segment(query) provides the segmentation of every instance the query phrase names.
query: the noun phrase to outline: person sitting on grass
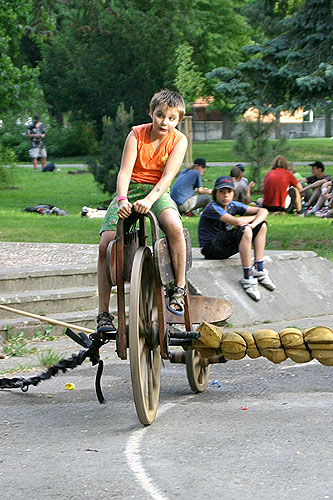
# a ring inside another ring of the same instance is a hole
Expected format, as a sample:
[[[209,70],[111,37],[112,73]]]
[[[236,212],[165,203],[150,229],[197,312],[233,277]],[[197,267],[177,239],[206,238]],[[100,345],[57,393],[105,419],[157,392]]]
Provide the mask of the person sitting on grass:
[[[118,218],[124,219],[130,216],[133,210],[140,214],[146,214],[150,209],[155,214],[161,227],[167,236],[175,278],[175,283],[170,292],[170,299],[167,305],[169,311],[177,315],[184,315],[186,247],[181,220],[176,206],[170,196],[169,190],[171,183],[181,167],[187,148],[187,140],[185,135],[176,129],[185,112],[185,104],[181,94],[165,89],[153,95],[150,104],[150,116],[153,122],[133,127],[125,142],[120,168],[117,180],[117,195],[111,202],[108,208],[100,230],[101,238],[99,247],[98,270],[98,283],[99,313],[97,317],[97,332],[102,327],[114,332],[113,317],[109,313],[109,306],[111,289],[105,272],[107,248],[110,241],[116,237],[116,229]]]
[[[202,175],[204,174],[206,166],[206,160],[203,158],[196,158],[193,164],[190,168],[186,168],[181,171],[171,190],[171,197],[176,202],[179,211],[182,216],[184,214],[189,216],[193,215],[192,211],[206,206],[211,200],[210,194],[212,193],[212,189],[202,187]]]
[[[276,287],[269,276],[268,272],[264,267],[264,253],[266,241],[267,226],[266,219],[269,212],[264,208],[250,206],[234,201],[235,186],[231,176],[221,176],[216,180],[213,192],[213,201],[206,206],[200,217],[198,229],[198,236],[201,252],[207,259],[226,259],[239,252],[243,269],[243,276],[240,283],[247,294],[255,301],[259,301],[261,297],[258,282],[272,292]],[[251,264],[251,254],[252,242],[254,247],[254,265]]]
[[[247,204],[251,203],[251,189],[255,186],[255,182],[251,181],[250,184],[247,179],[243,177],[244,171],[244,167],[240,164],[239,164],[231,168],[230,175],[233,179],[235,187],[235,195],[234,200]]]
[[[270,212],[286,212],[291,213],[296,207],[297,214],[303,216],[302,209],[301,197],[300,193],[302,186],[288,169],[288,160],[283,156],[279,155],[274,158],[272,165],[272,169],[265,175],[264,182],[264,186],[263,207],[267,209]]]
[[[310,208],[314,206],[320,196],[321,192],[321,188],[326,182],[331,180],[331,176],[324,174],[325,167],[323,163],[317,160],[309,164],[312,168],[312,175],[305,178],[300,179],[300,183],[302,184],[302,188],[301,193],[304,197],[306,201],[306,208]]]
[[[332,180],[324,183],[321,188],[321,193],[315,205],[306,212],[305,216],[313,215],[325,217],[326,213],[329,209],[329,206],[332,201],[333,193],[333,185]]]

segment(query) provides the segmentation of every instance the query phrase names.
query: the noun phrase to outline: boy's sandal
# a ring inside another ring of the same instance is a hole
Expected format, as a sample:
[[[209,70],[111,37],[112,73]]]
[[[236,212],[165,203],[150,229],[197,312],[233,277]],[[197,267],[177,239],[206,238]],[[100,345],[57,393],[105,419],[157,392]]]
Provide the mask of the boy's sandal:
[[[97,319],[97,332],[117,332],[117,330],[113,323],[114,317],[107,312],[102,312],[98,314]]]
[[[169,297],[170,295],[169,301],[166,306],[168,311],[178,316],[182,316],[184,315],[185,307],[185,301],[184,299],[186,294],[186,290],[184,286],[184,288],[180,287],[174,285],[172,290],[171,288]],[[170,306],[176,306],[176,308],[172,307]]]

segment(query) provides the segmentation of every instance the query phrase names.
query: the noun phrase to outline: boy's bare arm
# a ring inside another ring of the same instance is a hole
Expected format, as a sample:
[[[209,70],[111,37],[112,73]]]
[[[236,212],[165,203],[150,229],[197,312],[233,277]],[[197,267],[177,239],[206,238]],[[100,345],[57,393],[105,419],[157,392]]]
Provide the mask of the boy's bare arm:
[[[232,225],[236,227],[249,224],[254,221],[255,217],[256,216],[234,216],[230,214],[227,213],[220,217],[220,221],[224,222],[226,224]]]
[[[311,184],[306,186],[307,187],[302,187],[302,192],[307,191],[307,190],[315,188],[320,186],[326,182],[327,182],[327,179],[320,179],[322,180],[318,180]]]
[[[253,207],[249,206],[246,211],[245,216],[233,216],[229,214],[223,215],[220,219],[222,222],[233,225],[237,227],[244,225],[249,225],[252,229],[262,222],[266,220],[268,212],[265,208]]]
[[[267,209],[258,207],[251,207],[249,206],[246,211],[246,215],[250,215],[254,214],[254,220],[248,225],[253,228],[252,229],[258,225],[262,222],[266,220],[269,213]]]
[[[127,194],[131,176],[134,166],[136,158],[137,152],[137,141],[134,133],[130,132],[126,139],[123,151],[120,170],[119,171],[117,179],[117,195],[126,197],[118,202],[118,215],[120,218],[124,218],[128,217],[131,213],[132,208],[132,204],[127,200]]]
[[[195,189],[195,193],[196,192],[199,194],[212,194],[212,192],[213,190],[209,188],[199,187]]]

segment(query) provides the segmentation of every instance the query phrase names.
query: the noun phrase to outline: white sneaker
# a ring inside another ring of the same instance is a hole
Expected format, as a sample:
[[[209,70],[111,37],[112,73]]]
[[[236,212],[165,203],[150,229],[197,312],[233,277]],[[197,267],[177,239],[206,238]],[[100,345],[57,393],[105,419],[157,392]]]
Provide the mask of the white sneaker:
[[[252,271],[253,277],[258,279],[259,283],[269,290],[272,291],[276,288],[276,286],[272,281],[267,270],[265,268],[263,271],[259,271],[254,268],[253,266]]]
[[[244,278],[240,279],[240,283],[245,291],[253,300],[258,301],[260,300],[261,296],[260,292],[258,288],[258,280],[252,277],[248,279]]]

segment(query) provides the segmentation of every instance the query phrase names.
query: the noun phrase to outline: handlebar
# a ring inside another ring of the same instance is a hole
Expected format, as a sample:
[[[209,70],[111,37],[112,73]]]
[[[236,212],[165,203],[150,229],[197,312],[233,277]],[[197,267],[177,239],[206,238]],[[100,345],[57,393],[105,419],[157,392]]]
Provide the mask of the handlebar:
[[[150,220],[152,239],[153,245],[159,237],[159,226],[158,221],[154,213],[150,210],[145,214],[140,214],[136,212],[133,208],[130,216],[124,219],[119,219],[117,225],[117,237],[121,239],[131,226],[135,224],[139,220],[144,217],[146,217]]]

